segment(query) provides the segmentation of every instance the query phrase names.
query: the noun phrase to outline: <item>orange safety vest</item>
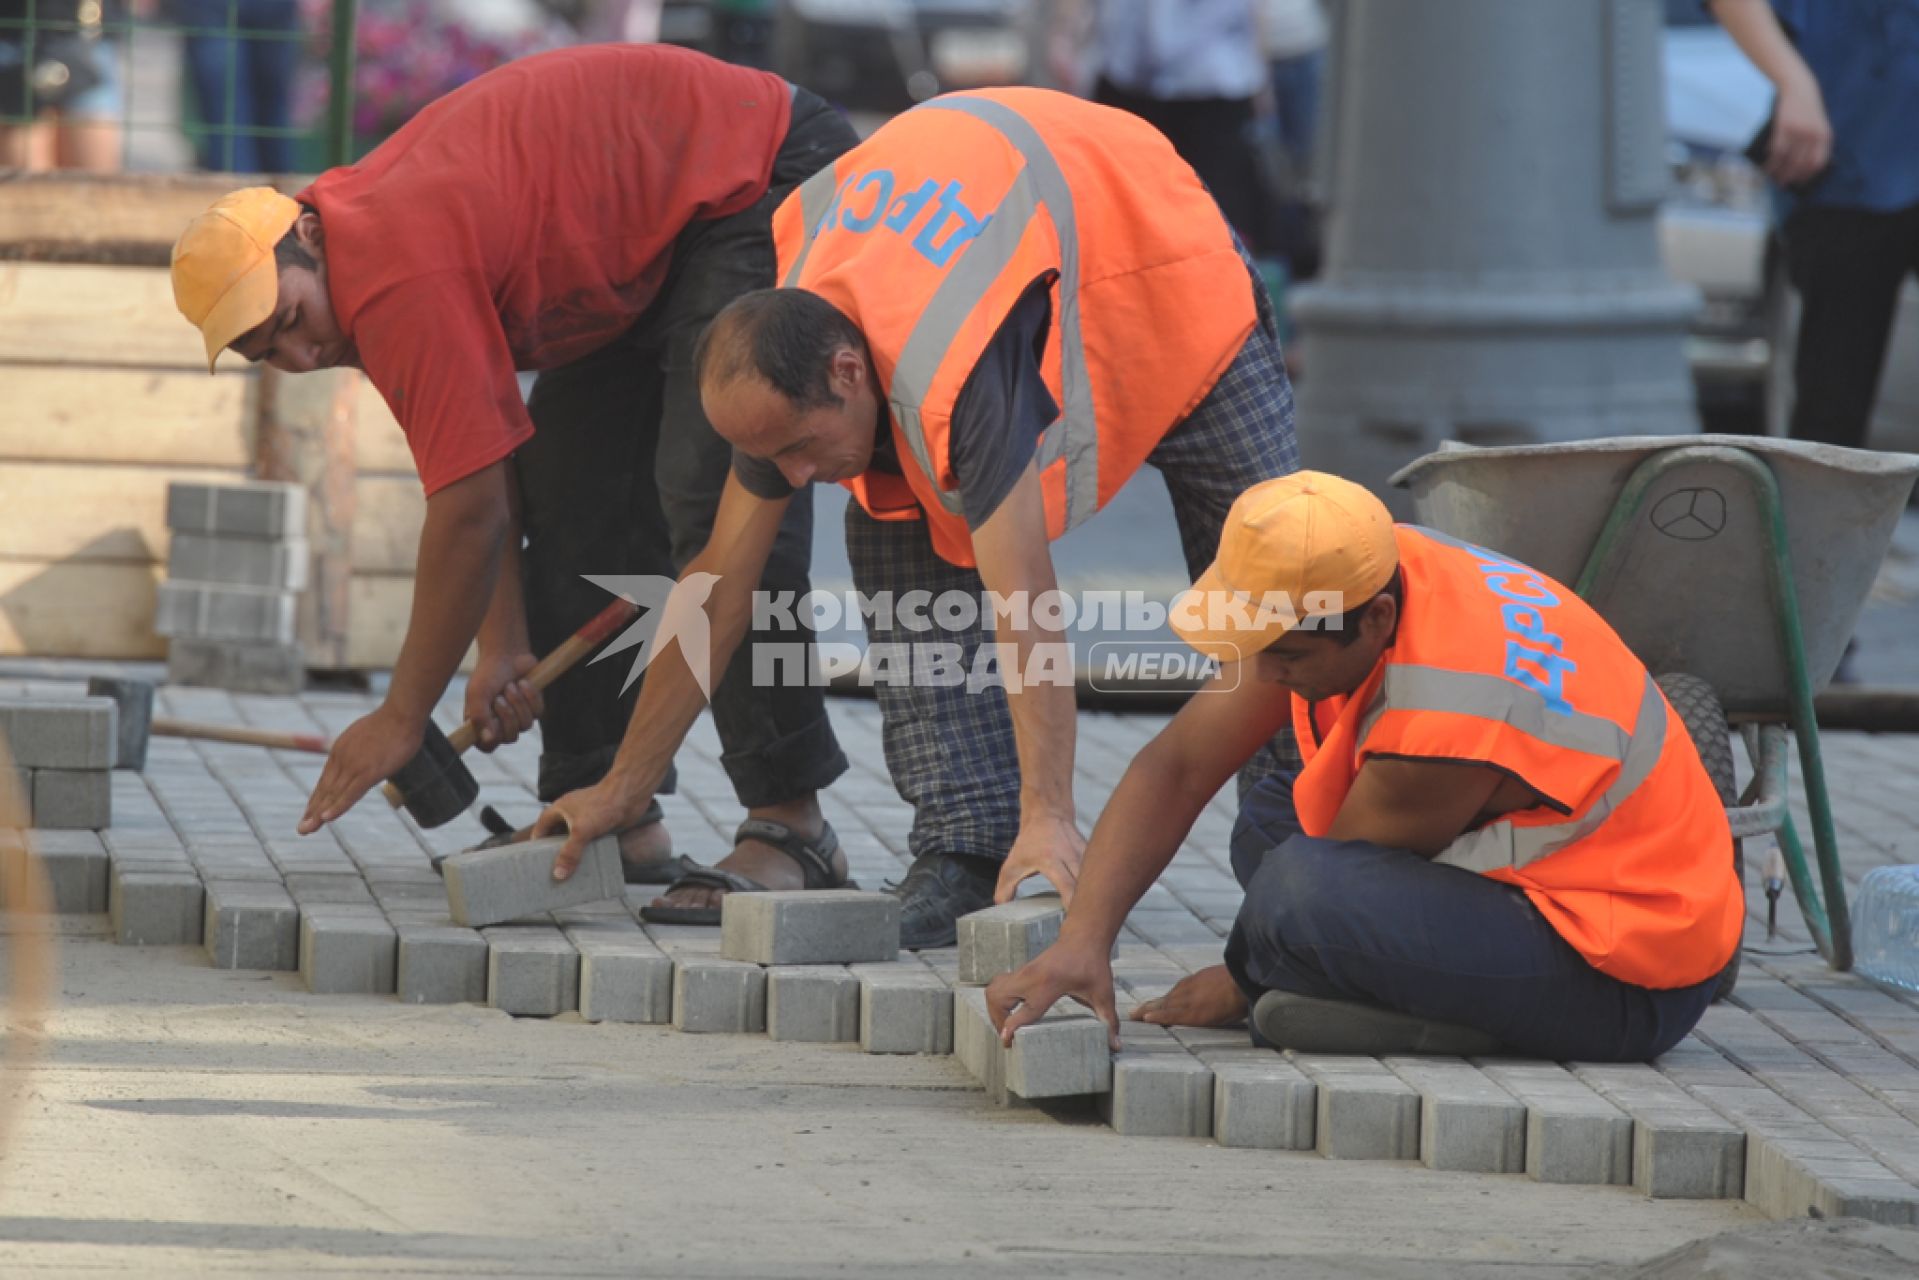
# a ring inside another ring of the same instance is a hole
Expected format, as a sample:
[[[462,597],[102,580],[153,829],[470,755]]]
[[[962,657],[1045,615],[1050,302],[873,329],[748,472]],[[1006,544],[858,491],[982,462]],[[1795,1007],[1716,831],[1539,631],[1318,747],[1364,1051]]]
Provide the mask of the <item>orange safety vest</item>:
[[[1685,728],[1644,667],[1599,615],[1564,586],[1513,560],[1431,530],[1396,527],[1405,601],[1394,641],[1363,685],[1350,695],[1312,704],[1293,698],[1293,718],[1305,764],[1293,791],[1302,830],[1316,837],[1328,832],[1367,756],[1483,763],[1522,780],[1547,801],[1467,832],[1434,859],[1520,887],[1556,930],[1597,969],[1623,981],[1658,990],[1695,985],[1721,970],[1741,940],[1744,907],[1733,869],[1726,813]]]
[[[1051,280],[1052,313],[1041,372],[1062,413],[1037,443],[1049,536],[1056,538],[1093,515],[1124,485],[1163,437],[1203,399],[1238,352],[1256,321],[1250,279],[1214,200],[1161,134],[1134,116],[1044,89],[1008,89],[942,95],[905,112],[801,186],[774,213],[779,282],[813,291],[845,313],[865,336],[885,398],[903,477],[872,470],[845,483],[868,513],[879,519],[928,519],[934,551],[957,566],[975,563],[948,448],[952,409],[970,373],[1018,300],[1035,281]]]

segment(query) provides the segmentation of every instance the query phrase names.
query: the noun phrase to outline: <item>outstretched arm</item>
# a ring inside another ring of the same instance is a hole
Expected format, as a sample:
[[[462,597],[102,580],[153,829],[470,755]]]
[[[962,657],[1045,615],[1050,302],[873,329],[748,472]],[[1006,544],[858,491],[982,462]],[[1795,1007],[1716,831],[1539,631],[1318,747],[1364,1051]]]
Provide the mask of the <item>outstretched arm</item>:
[[[1236,770],[1287,723],[1289,696],[1277,686],[1253,681],[1250,663],[1241,669],[1228,668],[1191,698],[1169,725],[1133,759],[1100,819],[1088,845],[1079,890],[1056,943],[1023,969],[995,980],[988,989],[988,1011],[1007,1042],[1019,1027],[1039,1019],[1062,995],[1081,999],[1106,1021],[1118,1040],[1109,954],[1128,913],[1168,865],[1204,806]]]
[[[433,493],[427,500],[408,629],[382,706],[353,724],[337,738],[297,830],[307,835],[344,814],[369,790],[403,766],[418,751],[433,707],[456,671],[492,602],[504,542],[512,523],[505,462],[496,462]]]
[[[614,762],[599,784],[565,795],[540,815],[533,832],[536,839],[565,830],[569,837],[554,865],[558,879],[569,875],[587,844],[597,837],[629,828],[644,812],[710,692],[697,677],[682,642],[664,645],[651,659],[641,693]],[[689,635],[679,624],[681,611],[702,608],[689,588],[706,574],[717,576],[703,606],[709,640],[706,670],[715,679],[722,673],[749,629],[753,601],[789,500],[756,498],[729,474],[707,546],[686,566],[672,600],[663,606],[662,634]]]
[[[991,516],[972,533],[982,583],[999,599],[1015,602],[1013,616],[994,619],[1015,736],[1021,781],[1019,833],[1003,867],[995,898],[1009,901],[1020,882],[1035,874],[1045,876],[1071,905],[1085,842],[1077,829],[1073,782],[1077,722],[1071,651],[1062,634],[1044,627],[1039,602],[1057,588],[1038,470],[1031,462]],[[1029,684],[1021,677],[1040,673],[1043,666],[1055,677]]]

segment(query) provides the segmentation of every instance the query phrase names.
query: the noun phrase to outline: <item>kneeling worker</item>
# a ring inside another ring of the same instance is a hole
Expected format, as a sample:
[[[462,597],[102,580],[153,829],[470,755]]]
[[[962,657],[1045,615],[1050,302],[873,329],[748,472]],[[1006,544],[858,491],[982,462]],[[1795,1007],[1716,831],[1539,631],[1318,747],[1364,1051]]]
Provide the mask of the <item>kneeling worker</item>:
[[[1684,726],[1642,665],[1604,621],[1568,589],[1509,558],[1422,528],[1395,524],[1372,493],[1330,475],[1304,472],[1253,486],[1233,505],[1215,562],[1172,618],[1186,643],[1243,667],[1227,667],[1133,762],[1092,833],[1075,897],[1056,945],[988,989],[991,1012],[1006,1039],[1065,995],[1081,999],[1117,1028],[1109,950],[1129,910],[1167,865],[1203,806],[1246,757],[1290,721],[1306,764],[1295,778],[1268,777],[1245,799],[1233,839],[1232,864],[1246,895],[1220,966],[1198,972],[1133,1015],[1154,1022],[1230,1026],[1251,1015],[1258,1036],[1277,1047],[1326,1052],[1518,1053],[1558,1060],[1647,1060],[1669,1049],[1698,1022],[1741,938],[1743,906],[1725,813]],[[1236,617],[1220,600],[1305,602],[1311,592],[1339,592],[1341,614],[1298,622],[1281,606]]]

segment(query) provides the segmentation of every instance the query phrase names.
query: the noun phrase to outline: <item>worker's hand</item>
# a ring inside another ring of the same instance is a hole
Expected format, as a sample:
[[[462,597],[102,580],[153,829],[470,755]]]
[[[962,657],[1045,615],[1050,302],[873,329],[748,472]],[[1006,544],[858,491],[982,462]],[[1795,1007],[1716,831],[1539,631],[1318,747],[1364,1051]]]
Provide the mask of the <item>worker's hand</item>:
[[[468,681],[463,708],[466,718],[479,728],[476,747],[484,753],[514,741],[536,723],[544,708],[542,692],[523,678],[538,662],[532,653],[481,654]]]
[[[542,812],[530,832],[534,840],[564,834],[567,838],[555,860],[553,872],[556,881],[569,878],[588,845],[600,836],[624,831],[638,824],[652,800],[651,792],[627,785],[617,774],[609,773],[599,784],[565,794]]]
[[[1766,172],[1776,183],[1789,188],[1813,179],[1827,167],[1831,154],[1833,132],[1817,82],[1807,77],[1789,83],[1780,90],[1766,151]]]
[[[335,739],[320,777],[296,830],[306,836],[346,813],[367,791],[395,774],[421,749],[426,723],[395,711],[386,703],[378,709],[356,721]]]
[[[1018,835],[1002,866],[995,893],[995,902],[1004,903],[1012,900],[1019,885],[1034,875],[1043,876],[1060,893],[1063,906],[1070,907],[1087,843],[1070,817],[1023,818]]]
[[[1243,992],[1224,964],[1203,969],[1184,978],[1165,996],[1144,1002],[1129,1013],[1129,1020],[1165,1026],[1229,1027],[1242,1024],[1248,1015],[1248,1004]]]
[[[1108,1027],[1110,1045],[1116,1052],[1120,1046],[1109,942],[1103,946],[1078,944],[1062,938],[1020,969],[992,980],[986,992],[987,1011],[1004,1045],[1011,1046],[1016,1030],[1039,1020],[1061,997],[1072,997],[1089,1007]]]

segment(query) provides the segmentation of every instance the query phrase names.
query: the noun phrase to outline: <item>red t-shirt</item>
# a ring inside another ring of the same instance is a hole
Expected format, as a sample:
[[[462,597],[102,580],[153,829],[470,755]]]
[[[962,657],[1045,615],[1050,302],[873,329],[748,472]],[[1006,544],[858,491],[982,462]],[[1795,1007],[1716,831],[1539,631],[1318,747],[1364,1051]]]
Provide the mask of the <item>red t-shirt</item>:
[[[339,322],[358,350],[361,364],[404,430],[428,495],[508,455],[533,433],[514,371],[554,367],[589,353],[629,328],[662,287],[675,237],[690,222],[737,213],[764,194],[791,115],[790,89],[779,77],[667,46],[599,45],[548,52],[498,68],[432,104],[358,164],[326,171],[297,197],[319,209],[325,237],[330,296]]]

